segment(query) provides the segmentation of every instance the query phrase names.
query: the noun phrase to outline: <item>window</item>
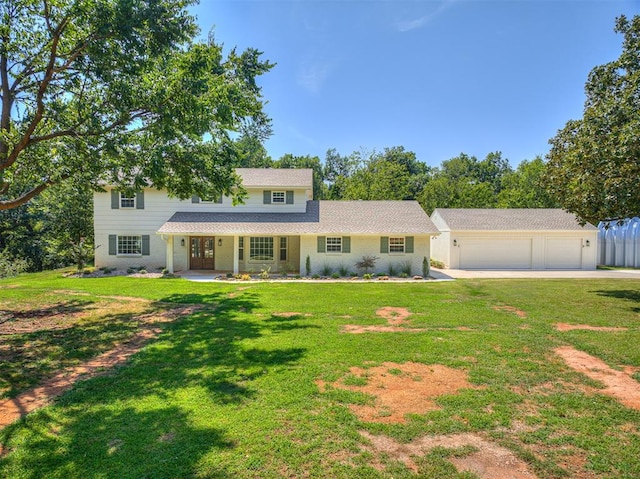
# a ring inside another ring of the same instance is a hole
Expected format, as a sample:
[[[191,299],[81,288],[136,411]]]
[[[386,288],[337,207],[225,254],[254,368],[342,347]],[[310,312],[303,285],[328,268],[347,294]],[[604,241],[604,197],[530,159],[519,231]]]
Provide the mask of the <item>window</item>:
[[[284,191],[272,191],[272,195],[271,202],[277,204],[285,204],[286,200],[285,193]]]
[[[274,257],[274,244],[273,237],[250,237],[250,261],[273,261]]]
[[[222,194],[221,194],[216,197],[210,196],[212,197],[204,197],[200,198],[201,203],[213,203],[220,204],[223,202],[222,198]]]
[[[326,252],[329,253],[341,253],[342,251],[342,237],[327,237],[326,240]]]
[[[239,237],[238,250],[238,254],[239,260],[242,261],[244,260],[244,237]]]
[[[280,261],[287,261],[287,246],[288,240],[287,242],[288,237],[281,237],[280,240]]]
[[[405,251],[405,238],[403,237],[390,237],[389,240],[389,253],[404,253]]]
[[[117,255],[142,255],[142,236],[117,236]]]
[[[135,194],[130,196],[129,196],[125,193],[120,193],[120,207],[123,208],[135,208]]]

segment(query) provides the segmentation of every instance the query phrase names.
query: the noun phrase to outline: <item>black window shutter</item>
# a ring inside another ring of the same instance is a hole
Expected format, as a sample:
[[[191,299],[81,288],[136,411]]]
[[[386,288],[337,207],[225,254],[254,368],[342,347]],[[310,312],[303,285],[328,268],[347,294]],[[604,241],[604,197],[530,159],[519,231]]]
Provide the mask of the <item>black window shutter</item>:
[[[271,191],[269,190],[264,190],[263,193],[263,204],[271,204]]]
[[[117,235],[109,235],[108,240],[108,254],[111,255],[116,255],[117,253],[117,249],[116,251],[117,245]]]
[[[286,191],[286,204],[294,204],[294,192],[292,191]]]
[[[144,209],[144,192],[142,191],[136,193],[136,209]]]
[[[199,196],[195,195],[193,197],[192,195],[192,199],[191,202],[195,204],[200,203],[200,199]]]
[[[141,239],[142,239],[141,245],[142,251],[142,255],[150,255],[150,236],[148,235],[142,235]]]
[[[224,203],[223,202],[223,195],[221,194],[216,198],[215,203],[220,204]]]
[[[324,236],[318,236],[317,239],[317,252],[320,253],[325,253],[326,249],[326,237]]]
[[[412,236],[408,236],[406,237],[405,238],[405,253],[413,253],[414,251],[414,237]]]
[[[111,209],[119,209],[120,203],[120,195],[118,191],[112,188],[111,193]]]

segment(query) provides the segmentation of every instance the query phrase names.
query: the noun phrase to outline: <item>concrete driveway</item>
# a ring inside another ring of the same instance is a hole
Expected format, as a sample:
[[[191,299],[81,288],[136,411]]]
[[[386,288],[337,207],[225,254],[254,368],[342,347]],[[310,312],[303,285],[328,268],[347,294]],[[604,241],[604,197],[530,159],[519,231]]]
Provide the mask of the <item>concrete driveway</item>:
[[[538,271],[534,270],[477,270],[439,269],[431,268],[431,276],[440,279],[484,278],[562,278],[585,279],[636,279],[640,280],[640,269],[632,270],[593,270],[589,271],[579,270],[542,270]]]

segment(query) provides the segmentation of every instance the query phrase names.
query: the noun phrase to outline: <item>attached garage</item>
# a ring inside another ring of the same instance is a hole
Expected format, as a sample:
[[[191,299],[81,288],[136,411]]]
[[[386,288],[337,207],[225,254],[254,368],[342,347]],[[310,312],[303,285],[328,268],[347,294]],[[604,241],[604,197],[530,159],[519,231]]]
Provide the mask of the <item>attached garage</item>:
[[[460,269],[596,269],[597,229],[591,225],[581,226],[573,215],[560,209],[449,209],[437,208],[430,217],[442,234],[432,240],[432,258],[442,262],[449,268]]]

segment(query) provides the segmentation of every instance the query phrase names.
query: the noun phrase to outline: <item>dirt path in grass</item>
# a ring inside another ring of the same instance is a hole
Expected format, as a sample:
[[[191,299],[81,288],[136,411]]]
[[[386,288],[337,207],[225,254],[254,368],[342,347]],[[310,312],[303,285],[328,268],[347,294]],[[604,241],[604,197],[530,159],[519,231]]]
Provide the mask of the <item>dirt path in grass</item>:
[[[578,324],[560,323],[556,323],[555,326],[556,330],[563,332],[575,330],[587,330],[591,331],[614,332],[621,332],[628,331],[628,328],[624,327],[603,327]]]
[[[48,404],[55,398],[71,388],[76,382],[107,373],[112,369],[125,363],[129,357],[139,351],[146,342],[158,336],[163,329],[155,325],[172,321],[179,317],[191,314],[200,307],[189,305],[155,313],[149,313],[135,318],[141,324],[139,332],[113,349],[102,354],[80,365],[66,369],[36,387],[23,392],[16,397],[0,401],[0,430],[31,412]],[[4,453],[0,444],[0,456]]]
[[[616,370],[610,367],[603,361],[582,351],[580,351],[570,346],[565,346],[554,349],[555,353],[561,357],[569,367],[593,379],[601,382],[605,385],[605,389],[597,391],[613,397],[629,408],[640,410],[640,383],[631,378],[628,372]]]

